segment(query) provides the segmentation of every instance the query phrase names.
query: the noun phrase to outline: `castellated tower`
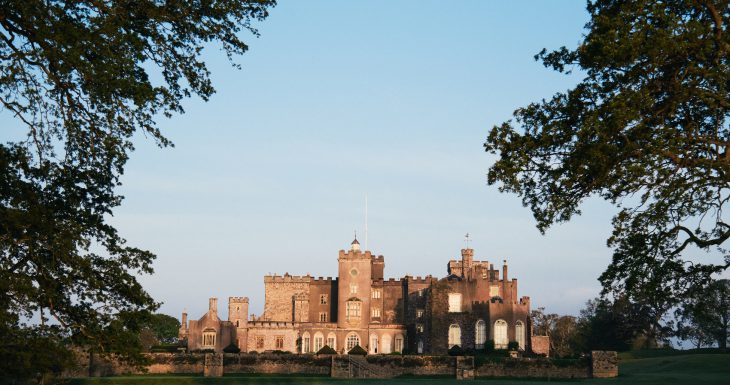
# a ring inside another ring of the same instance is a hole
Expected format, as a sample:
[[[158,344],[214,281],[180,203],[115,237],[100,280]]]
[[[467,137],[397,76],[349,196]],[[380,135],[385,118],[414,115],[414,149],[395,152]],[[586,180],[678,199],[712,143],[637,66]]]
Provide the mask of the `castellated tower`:
[[[359,242],[356,238],[352,243],[349,251],[340,250],[338,261],[339,268],[338,291],[338,314],[337,319],[338,327],[347,329],[366,328],[369,323],[371,294],[372,258],[370,251],[361,251]]]
[[[228,302],[228,321],[234,324],[238,328],[246,328],[248,320],[247,314],[248,314],[249,299],[246,297],[229,297]]]

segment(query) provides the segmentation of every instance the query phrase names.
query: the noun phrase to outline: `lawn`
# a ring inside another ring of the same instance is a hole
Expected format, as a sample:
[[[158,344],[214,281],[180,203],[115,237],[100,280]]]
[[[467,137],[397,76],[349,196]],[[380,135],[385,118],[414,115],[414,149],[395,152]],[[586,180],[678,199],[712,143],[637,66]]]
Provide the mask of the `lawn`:
[[[503,384],[511,385],[562,384],[589,384],[620,385],[627,384],[650,385],[690,384],[695,385],[714,384],[730,384],[730,354],[692,354],[645,358],[631,358],[623,359],[620,365],[620,377],[611,379],[567,380],[558,381],[493,378],[482,378],[466,383]],[[368,384],[377,385],[410,384],[419,385],[464,384],[464,382],[445,378],[409,378],[385,380],[353,380],[333,379],[326,377],[303,377],[266,375],[256,376],[243,376],[230,375],[220,378],[212,378],[181,376],[147,376],[80,379],[72,380],[69,385],[247,385],[281,385],[285,384],[318,385],[331,385]]]

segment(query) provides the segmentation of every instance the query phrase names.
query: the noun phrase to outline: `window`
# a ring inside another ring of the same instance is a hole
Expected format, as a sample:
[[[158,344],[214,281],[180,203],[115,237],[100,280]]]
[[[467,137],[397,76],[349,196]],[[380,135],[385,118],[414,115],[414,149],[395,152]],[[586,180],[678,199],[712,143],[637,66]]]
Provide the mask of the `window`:
[[[418,293],[417,291],[419,297],[422,297],[423,295],[423,289],[419,290],[418,289]]]
[[[476,322],[475,329],[475,344],[477,349],[483,348],[486,340],[486,323],[481,319]]]
[[[499,287],[496,285],[491,285],[490,287],[489,294],[490,298],[495,297],[499,297]]]
[[[372,335],[370,340],[369,353],[373,354],[377,354],[378,352],[378,339],[377,335]]]
[[[383,354],[387,354],[391,353],[391,336],[387,335],[382,336],[381,347],[381,353]]]
[[[461,299],[462,297],[460,293],[449,293],[448,298],[449,312],[461,312]]]
[[[381,315],[380,309],[378,308],[372,308],[371,311],[371,316],[375,318],[379,318]]]
[[[216,343],[216,333],[215,329],[208,328],[203,331],[202,336],[202,345],[205,347],[215,347]]]
[[[305,332],[302,337],[302,353],[311,353],[310,337],[309,333]]]
[[[283,350],[284,348],[284,337],[282,336],[276,336],[275,339],[275,348],[278,350]]]
[[[359,287],[355,284],[351,284],[350,287],[350,294],[357,294],[358,288]]]
[[[327,345],[333,349],[337,350],[336,349],[336,337],[334,333],[329,333],[327,339]]]
[[[327,312],[320,312],[319,315],[319,322],[327,322]]]
[[[494,335],[495,347],[499,349],[504,349],[508,346],[507,327],[507,322],[500,319],[495,322]]]
[[[519,349],[524,350],[525,350],[525,329],[524,325],[521,321],[517,321],[515,327],[515,331],[516,339],[517,343],[518,341]]]
[[[377,299],[381,298],[381,290],[379,289],[374,289],[372,292],[372,298]]]
[[[418,354],[422,354],[424,349],[424,345],[422,340],[419,340],[417,346],[417,352]]]
[[[259,349],[264,349],[264,337],[262,336],[256,336],[256,348]]]
[[[416,312],[416,318],[419,319],[423,318],[424,310],[422,309],[417,309]]]
[[[240,320],[236,320],[236,327],[240,327]]]
[[[346,346],[348,351],[360,344],[360,340],[358,335],[353,333],[353,334],[348,335],[346,342]]]
[[[314,337],[314,352],[318,352],[324,345],[324,337],[322,333],[318,332],[317,332]]]
[[[346,305],[346,318],[349,319],[353,319],[360,318],[361,310],[361,303],[360,301],[356,301],[352,300],[354,301],[348,301]]]
[[[453,324],[449,326],[448,339],[448,345],[449,349],[456,345],[460,346],[461,348],[461,330],[458,324]]]
[[[397,352],[402,352],[403,348],[403,344],[404,340],[402,335],[397,335],[395,338],[395,345],[394,350]]]
[[[416,324],[416,331],[419,333],[423,333],[424,331],[424,325],[422,324]]]
[[[321,294],[320,297],[320,304],[322,305],[326,305],[327,303],[327,299],[328,299],[326,294]]]

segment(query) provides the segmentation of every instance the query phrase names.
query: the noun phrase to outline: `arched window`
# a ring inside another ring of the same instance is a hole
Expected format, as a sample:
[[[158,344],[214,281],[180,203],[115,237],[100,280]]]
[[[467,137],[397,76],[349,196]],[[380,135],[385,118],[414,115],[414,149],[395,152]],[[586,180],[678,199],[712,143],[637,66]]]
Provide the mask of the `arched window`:
[[[322,333],[318,332],[314,335],[314,352],[319,352],[319,351],[324,345],[324,337]]]
[[[417,352],[418,354],[422,354],[424,349],[424,345],[422,340],[419,340],[417,346]]]
[[[483,348],[486,340],[486,323],[481,319],[476,322],[475,329],[475,348],[479,349]]]
[[[392,340],[390,335],[384,335],[382,338],[381,344],[381,348],[380,352],[383,354],[387,354],[391,353],[391,344]]]
[[[395,336],[395,345],[394,350],[397,352],[402,353],[404,344],[404,339],[403,335],[399,334]]]
[[[516,340],[517,341],[519,345],[519,349],[524,350],[525,350],[525,328],[523,322],[519,321],[517,321],[515,326],[515,330]]]
[[[507,327],[507,322],[501,319],[500,319],[495,322],[494,327],[494,336],[495,348],[499,349],[503,349],[507,348],[508,344]]]
[[[327,337],[327,345],[333,349],[337,350],[336,343],[336,336],[334,333],[330,332]]]
[[[360,340],[358,335],[354,333],[353,333],[347,336],[346,345],[348,353],[349,351],[350,350],[356,346],[360,345]]]
[[[311,343],[310,334],[306,331],[302,336],[302,350],[301,348],[302,353],[310,353],[311,351]]]
[[[460,346],[461,348],[461,330],[458,324],[453,324],[449,326],[448,339],[448,345],[449,349],[456,345]]]
[[[215,329],[209,328],[208,328],[203,331],[202,336],[202,343],[203,347],[210,348],[214,348],[216,344],[216,333]]]
[[[378,352],[378,339],[377,335],[372,335],[370,339],[370,343],[369,350],[371,354],[377,354]]]

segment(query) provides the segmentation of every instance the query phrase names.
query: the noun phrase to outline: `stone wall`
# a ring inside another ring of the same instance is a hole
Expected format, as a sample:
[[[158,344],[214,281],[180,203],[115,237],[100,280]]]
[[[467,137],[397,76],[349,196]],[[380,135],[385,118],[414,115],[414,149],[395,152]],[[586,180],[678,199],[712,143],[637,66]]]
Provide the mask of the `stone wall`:
[[[370,355],[365,357],[354,357],[345,355],[325,356],[290,354],[223,354],[223,374],[232,373],[259,373],[302,374],[341,377],[352,375],[354,369],[358,376],[376,378],[389,378],[406,375],[415,376],[458,376],[459,368],[464,369],[461,374],[468,377],[472,375],[479,377],[560,378],[616,377],[618,373],[616,352],[593,352],[593,364],[588,360],[557,360],[545,358],[504,358],[488,359],[484,357],[477,357]],[[147,368],[147,374],[188,374],[199,375],[205,372],[205,354],[154,353],[149,355],[152,364]],[[145,373],[136,369],[112,361],[95,358],[86,362],[86,367],[72,373],[68,373],[66,377],[109,376]]]
[[[601,378],[618,377],[618,361],[617,352],[613,351],[593,351],[591,355],[592,369],[592,376],[596,378]]]
[[[549,357],[550,345],[550,336],[531,336],[531,345],[533,353],[545,355],[547,357]]]
[[[530,377],[535,378],[590,378],[590,367],[588,361],[575,360],[575,362],[559,362],[544,358],[531,359],[529,358],[507,358],[497,361],[486,361],[477,363],[476,375],[480,377],[509,377],[526,378]]]
[[[264,276],[265,294],[264,314],[261,316],[261,320],[268,321],[286,321],[291,322],[294,317],[294,296],[297,294],[305,294],[308,298],[309,292],[310,276],[295,276],[286,275],[282,276]]]

